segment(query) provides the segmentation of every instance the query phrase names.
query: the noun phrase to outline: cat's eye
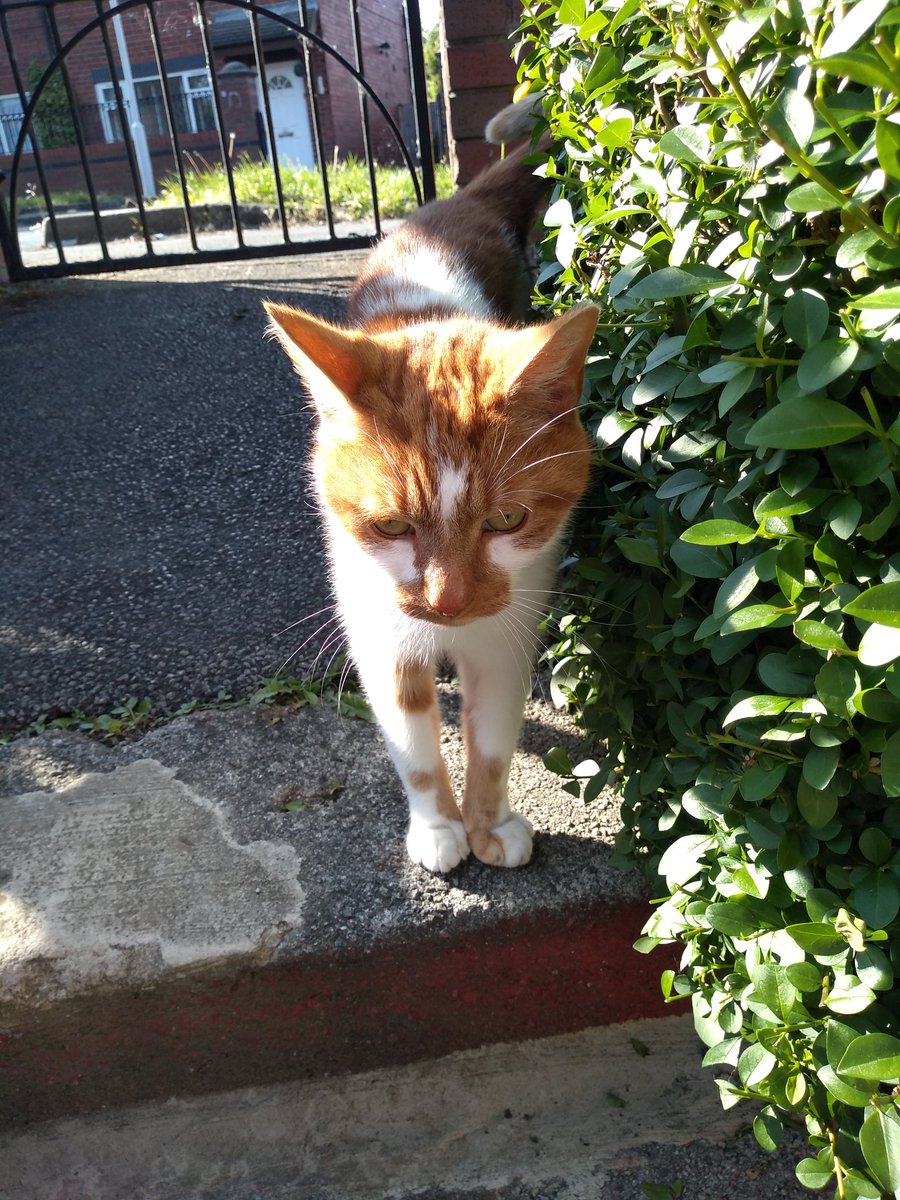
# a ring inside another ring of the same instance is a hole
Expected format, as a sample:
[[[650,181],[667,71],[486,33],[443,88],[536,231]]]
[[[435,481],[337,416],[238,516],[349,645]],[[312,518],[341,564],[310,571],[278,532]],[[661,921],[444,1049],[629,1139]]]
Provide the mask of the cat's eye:
[[[405,535],[411,532],[413,527],[409,522],[399,519],[386,519],[376,521],[373,523],[376,530],[388,537],[397,537]]]
[[[495,512],[485,520],[484,529],[496,532],[509,532],[521,526],[525,520],[526,512],[523,508],[507,508]]]

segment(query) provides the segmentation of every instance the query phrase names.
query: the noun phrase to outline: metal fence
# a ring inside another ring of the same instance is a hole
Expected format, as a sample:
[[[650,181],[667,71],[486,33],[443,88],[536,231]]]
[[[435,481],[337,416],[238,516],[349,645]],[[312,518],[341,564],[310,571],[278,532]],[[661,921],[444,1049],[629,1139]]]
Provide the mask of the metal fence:
[[[371,30],[364,33],[357,0],[303,0],[266,4],[245,0],[0,0],[0,193],[0,244],[11,280],[183,263],[199,259],[220,260],[356,247],[382,234],[376,170],[379,157],[394,158],[408,171],[418,203],[434,198],[435,180],[418,0],[395,0],[406,44],[400,49],[384,40],[373,53],[400,53],[409,88],[403,102],[390,108],[366,75],[366,57],[373,55]],[[356,90],[359,148],[371,198],[367,220],[347,229],[336,216],[331,189],[340,148],[326,80],[337,71]],[[296,206],[286,198],[282,110],[274,112],[275,85],[289,87],[296,81],[308,125],[309,151],[318,179],[321,222],[298,227]],[[271,194],[262,213],[241,203],[235,178],[239,152],[270,172]],[[206,227],[210,211],[190,174],[197,162],[217,164],[225,176],[226,194],[210,234]],[[164,162],[180,212],[178,238],[160,231],[160,210],[150,204]],[[84,200],[75,238],[54,181],[64,169],[83,182]],[[115,170],[120,193],[130,198],[129,241],[121,243],[104,201]],[[344,45],[332,44],[319,33],[319,2],[346,6]],[[42,216],[40,253],[23,253],[24,226],[21,216],[26,207]],[[36,72],[27,35],[38,14],[50,61]],[[124,36],[123,17],[130,17],[130,38],[148,57],[142,71],[136,70]],[[238,134],[227,108],[236,95],[246,100]],[[241,38],[245,44],[243,63],[233,52]],[[83,16],[76,29],[71,22],[76,8]],[[179,36],[175,15],[187,22]]]

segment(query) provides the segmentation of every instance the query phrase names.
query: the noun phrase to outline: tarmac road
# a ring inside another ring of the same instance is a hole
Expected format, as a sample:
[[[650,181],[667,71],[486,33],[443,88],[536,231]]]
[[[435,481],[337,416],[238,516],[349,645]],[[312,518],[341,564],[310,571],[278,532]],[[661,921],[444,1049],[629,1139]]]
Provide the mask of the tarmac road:
[[[224,690],[240,696],[281,666],[323,618],[283,631],[330,602],[317,518],[303,476],[312,420],[285,355],[264,338],[263,298],[289,302],[334,319],[365,252],[355,252],[148,270],[10,286],[0,296],[0,562],[0,728],[18,728],[46,712],[103,712],[137,692],[162,710]],[[291,663],[295,674],[311,669],[324,636],[312,638]]]

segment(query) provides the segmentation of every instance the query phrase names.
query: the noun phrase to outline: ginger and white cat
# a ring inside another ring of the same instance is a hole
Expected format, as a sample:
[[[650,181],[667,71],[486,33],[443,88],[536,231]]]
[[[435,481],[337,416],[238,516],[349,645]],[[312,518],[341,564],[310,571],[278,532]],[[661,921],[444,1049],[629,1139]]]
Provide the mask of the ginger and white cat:
[[[507,783],[538,642],[536,628],[552,590],[566,520],[587,485],[590,447],[577,417],[585,359],[597,322],[598,309],[586,305],[548,323],[521,325],[529,306],[528,241],[546,186],[519,153],[495,164],[449,200],[430,203],[374,249],[350,294],[346,329],[283,305],[266,304],[273,330],[308,387],[318,418],[312,466],[326,531],[338,609],[352,656],[409,801],[408,853],[429,871],[450,872],[470,851],[488,864],[516,867],[530,861],[532,826],[508,806]],[[449,659],[461,680],[467,764],[463,797],[457,803],[441,753],[435,667]],[[531,119],[513,107],[488,132],[497,141]]]

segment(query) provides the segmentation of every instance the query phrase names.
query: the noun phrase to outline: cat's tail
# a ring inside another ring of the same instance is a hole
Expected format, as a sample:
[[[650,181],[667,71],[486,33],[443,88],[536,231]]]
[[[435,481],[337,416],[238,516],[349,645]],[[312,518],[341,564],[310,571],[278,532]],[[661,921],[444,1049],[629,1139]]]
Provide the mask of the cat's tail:
[[[486,131],[487,140],[496,143],[519,143],[515,149],[507,152],[501,160],[494,163],[463,188],[460,196],[465,196],[467,204],[476,203],[485,211],[492,212],[500,223],[514,230],[523,248],[530,242],[537,211],[546,200],[549,187],[546,179],[536,174],[529,144],[520,144],[535,128],[542,114],[540,93],[532,93],[523,99],[505,107],[489,121]],[[549,133],[544,132],[536,143],[535,150],[548,150],[552,143]]]
[[[543,92],[530,93],[521,99],[511,103],[498,112],[489,120],[485,129],[485,139],[492,144],[503,144],[518,141],[530,135],[542,113]]]

